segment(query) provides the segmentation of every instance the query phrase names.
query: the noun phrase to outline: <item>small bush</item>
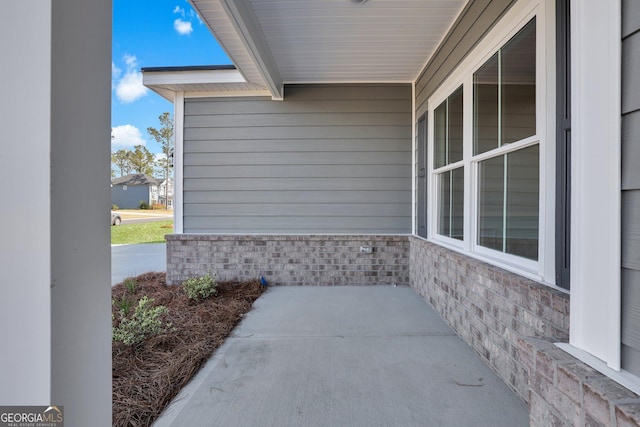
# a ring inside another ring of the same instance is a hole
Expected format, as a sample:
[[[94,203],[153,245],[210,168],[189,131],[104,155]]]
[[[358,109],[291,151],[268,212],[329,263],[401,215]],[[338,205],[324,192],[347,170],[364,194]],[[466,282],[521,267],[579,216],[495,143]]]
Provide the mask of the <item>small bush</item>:
[[[132,307],[134,306],[135,302],[134,300],[126,297],[127,296],[123,296],[119,299],[116,299],[112,300],[112,304],[115,306],[119,313],[124,313],[125,317],[129,315],[130,312]]]
[[[119,325],[112,327],[112,341],[121,342],[129,347],[140,343],[150,336],[161,334],[173,330],[172,324],[164,322],[161,317],[169,312],[165,306],[150,307],[154,300],[144,296],[139,302],[132,316],[128,318],[124,310],[119,310]],[[115,316],[111,315],[113,321]]]
[[[154,210],[158,209],[159,210],[165,209],[164,205],[159,203],[156,203],[152,205],[152,209]]]
[[[197,300],[203,300],[213,295],[217,295],[217,284],[214,278],[209,273],[207,275],[195,278],[186,279],[183,283],[183,287],[190,299]]]
[[[127,277],[123,282],[123,284],[126,290],[131,294],[135,294],[136,292],[136,278],[134,277]]]
[[[111,209],[112,210],[116,211],[116,210],[120,209],[119,208],[117,204],[112,204]]]
[[[144,210],[148,210],[149,208],[149,203],[145,201],[140,201],[139,205],[139,209]]]

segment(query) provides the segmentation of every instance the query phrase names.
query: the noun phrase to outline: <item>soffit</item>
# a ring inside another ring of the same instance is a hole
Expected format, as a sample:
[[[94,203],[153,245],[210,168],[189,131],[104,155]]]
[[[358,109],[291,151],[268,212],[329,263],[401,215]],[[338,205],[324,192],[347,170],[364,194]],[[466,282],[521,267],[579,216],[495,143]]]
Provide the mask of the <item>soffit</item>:
[[[266,56],[272,56],[277,68],[278,78],[284,83],[407,82],[413,82],[465,4],[467,0],[371,0],[359,5],[347,0],[249,0],[246,8],[254,15],[248,21],[244,15],[244,23],[249,22],[258,27],[250,33],[262,37],[267,48]],[[265,84],[264,69],[256,65],[246,40],[238,34],[243,29],[229,4],[238,4],[236,0],[191,0],[194,5],[236,65],[250,82]]]
[[[207,94],[211,96],[265,96],[270,95],[266,87],[255,83],[247,82],[237,69],[201,69],[195,70],[191,67],[167,67],[163,68],[142,68],[143,84],[168,100],[173,103],[175,92],[184,92],[186,97],[201,94]]]
[[[233,21],[226,11],[220,0],[191,0],[192,4],[218,41],[248,82],[261,85],[265,85],[265,80],[251,56],[235,26]]]

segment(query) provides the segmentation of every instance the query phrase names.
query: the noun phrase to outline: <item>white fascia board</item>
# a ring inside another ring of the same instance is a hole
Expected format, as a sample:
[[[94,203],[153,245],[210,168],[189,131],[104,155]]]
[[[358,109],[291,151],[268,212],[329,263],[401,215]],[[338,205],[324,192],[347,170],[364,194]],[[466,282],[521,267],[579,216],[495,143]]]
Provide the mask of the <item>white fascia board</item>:
[[[276,63],[266,41],[256,17],[250,6],[249,2],[229,0],[219,0],[236,30],[245,47],[266,83],[274,100],[283,100],[284,96],[284,84]]]
[[[147,86],[154,85],[200,84],[233,83],[247,83],[239,70],[190,70],[188,71],[152,71],[143,73],[143,85]]]
[[[242,97],[270,97],[271,93],[269,90],[265,89],[263,90],[232,91],[218,91],[196,92],[198,91],[190,92],[184,92],[184,99],[193,98],[219,98]]]

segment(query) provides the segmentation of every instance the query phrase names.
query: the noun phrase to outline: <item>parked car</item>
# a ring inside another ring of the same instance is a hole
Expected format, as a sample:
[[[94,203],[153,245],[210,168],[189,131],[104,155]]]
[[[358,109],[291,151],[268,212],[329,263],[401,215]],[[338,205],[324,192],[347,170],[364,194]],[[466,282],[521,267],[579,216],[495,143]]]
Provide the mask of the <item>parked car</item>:
[[[121,216],[116,213],[112,211],[111,212],[111,225],[113,226],[121,224],[122,218],[121,220]]]

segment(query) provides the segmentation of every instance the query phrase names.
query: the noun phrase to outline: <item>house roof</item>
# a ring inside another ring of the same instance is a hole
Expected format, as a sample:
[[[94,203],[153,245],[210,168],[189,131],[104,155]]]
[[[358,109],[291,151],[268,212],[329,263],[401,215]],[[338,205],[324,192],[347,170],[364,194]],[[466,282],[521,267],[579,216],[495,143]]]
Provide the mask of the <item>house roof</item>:
[[[242,89],[265,90],[275,99],[283,99],[285,84],[309,83],[391,83],[415,81],[424,66],[466,4],[468,0],[370,0],[362,2],[351,0],[273,0],[269,1],[253,0],[242,1],[228,0],[190,0],[193,5],[236,66],[237,75],[247,87]],[[194,89],[193,86],[154,87],[147,69],[144,84],[162,94],[159,90]],[[214,86],[213,89],[232,92],[238,89]]]
[[[232,65],[219,65],[215,66],[160,67],[150,67],[142,68],[143,84],[171,102],[174,102],[174,93],[183,92],[193,95],[205,93],[209,96],[221,95],[228,96],[243,94],[257,96],[270,96],[270,93],[264,85],[247,82],[238,69]]]
[[[114,185],[132,185],[130,186],[139,185],[148,185],[150,184],[155,185],[159,185],[160,181],[155,178],[145,174],[130,174],[118,178],[112,179],[111,184]]]

